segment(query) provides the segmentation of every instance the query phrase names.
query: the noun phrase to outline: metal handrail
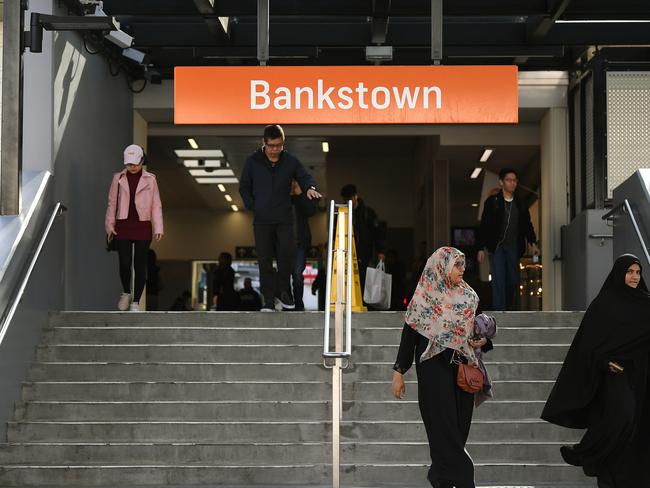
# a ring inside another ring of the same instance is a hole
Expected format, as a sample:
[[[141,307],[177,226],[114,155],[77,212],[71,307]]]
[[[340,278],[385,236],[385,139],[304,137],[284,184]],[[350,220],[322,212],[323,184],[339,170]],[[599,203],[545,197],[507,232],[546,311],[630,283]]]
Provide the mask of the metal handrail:
[[[648,248],[641,234],[640,229],[636,220],[634,216],[633,211],[629,202],[627,198],[623,202],[615,207],[602,217],[603,220],[607,220],[622,207],[625,213],[627,213],[630,218],[632,224],[636,234],[645,256],[646,260],[650,263],[650,255],[648,251]]]
[[[340,488],[340,425],[342,414],[342,369],[348,367],[351,354],[351,329],[353,242],[352,238],[353,228],[353,209],[351,200],[347,202],[347,250],[345,243],[343,232],[346,216],[344,211],[339,212],[337,224],[342,226],[337,245],[337,296],[335,300],[335,351],[330,351],[330,309],[332,304],[331,297],[331,284],[334,250],[333,246],[334,234],[334,214],[335,208],[344,208],[346,205],[337,204],[330,200],[327,272],[323,357],[325,366],[332,370],[332,476],[332,488]],[[343,351],[342,336],[342,302],[340,298],[343,291],[345,287],[345,349]],[[344,253],[347,260],[347,269],[345,286],[342,279],[343,267],[343,260],[340,253]],[[333,364],[327,362],[333,359]]]
[[[325,319],[323,349],[323,357],[326,359],[335,359],[340,358],[349,359],[351,356],[351,321],[352,293],[352,231],[353,227],[352,216],[352,200],[347,201],[348,213],[347,223],[348,227],[347,238],[347,250],[345,250],[347,261],[346,290],[346,297],[345,304],[346,308],[345,319],[345,351],[330,351],[330,312],[331,282],[333,262],[333,253],[334,209],[347,206],[343,204],[336,204],[333,199],[330,204],[328,247]]]
[[[56,218],[67,209],[59,201],[55,206],[43,231],[37,245],[33,251],[24,271],[16,292],[10,301],[10,305],[5,311],[4,315],[0,324],[0,344],[2,343],[12,319],[21,300],[33,270],[44,246]]]

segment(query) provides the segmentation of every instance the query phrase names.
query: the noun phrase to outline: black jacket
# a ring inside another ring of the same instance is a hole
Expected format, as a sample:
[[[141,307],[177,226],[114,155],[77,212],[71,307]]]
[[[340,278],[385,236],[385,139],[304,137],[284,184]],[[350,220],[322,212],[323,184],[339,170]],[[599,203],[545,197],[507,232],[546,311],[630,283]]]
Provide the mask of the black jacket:
[[[502,191],[497,194],[486,199],[484,206],[477,238],[477,246],[479,250],[486,248],[490,252],[494,252],[502,236],[502,231],[505,202]],[[526,252],[526,241],[531,244],[536,243],[536,236],[532,224],[528,207],[522,200],[515,196],[513,202],[517,205],[519,217],[517,233],[517,239],[519,254],[521,256]]]
[[[269,161],[262,149],[258,149],[245,162],[240,181],[240,187],[239,191],[246,208],[254,211],[254,224],[270,224],[291,223],[293,219],[290,192],[292,179],[296,179],[305,194],[309,188],[315,188],[315,183],[310,174],[306,172],[299,160],[285,151],[281,153],[279,161],[274,165]]]
[[[353,210],[353,220],[354,232],[356,243],[356,248],[358,259],[363,265],[367,265],[371,260],[375,258],[376,254],[383,251],[383,237],[379,220],[375,211],[371,208],[365,205],[365,202],[359,198],[357,208]]]
[[[315,200],[310,200],[304,192],[299,195],[295,195],[291,196],[292,203],[294,207],[295,215],[294,229],[296,245],[301,248],[306,249],[311,246],[311,233],[308,221],[308,218],[312,216],[316,213],[317,208]]]

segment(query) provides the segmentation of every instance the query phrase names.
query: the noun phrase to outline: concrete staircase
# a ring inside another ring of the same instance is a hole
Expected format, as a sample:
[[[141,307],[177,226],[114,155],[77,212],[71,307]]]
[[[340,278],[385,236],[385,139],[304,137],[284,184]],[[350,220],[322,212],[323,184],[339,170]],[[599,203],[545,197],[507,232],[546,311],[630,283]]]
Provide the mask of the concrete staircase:
[[[142,313],[138,314],[69,312],[53,314],[8,430],[8,443],[0,446],[0,486],[49,486],[326,485],[331,479],[330,415],[331,373],[322,366],[322,313]],[[563,464],[558,451],[560,445],[577,439],[580,433],[554,427],[539,420],[539,414],[580,318],[580,313],[498,313],[499,335],[487,360],[495,385],[496,399],[476,409],[468,449],[476,464],[477,482],[482,485],[591,486],[579,470]],[[418,413],[415,368],[407,374],[407,400],[395,401],[390,394],[390,382],[402,325],[401,313],[368,313],[353,315],[353,363],[344,376],[344,421],[342,425],[342,483],[346,486],[427,486],[425,475],[429,463],[425,432]]]

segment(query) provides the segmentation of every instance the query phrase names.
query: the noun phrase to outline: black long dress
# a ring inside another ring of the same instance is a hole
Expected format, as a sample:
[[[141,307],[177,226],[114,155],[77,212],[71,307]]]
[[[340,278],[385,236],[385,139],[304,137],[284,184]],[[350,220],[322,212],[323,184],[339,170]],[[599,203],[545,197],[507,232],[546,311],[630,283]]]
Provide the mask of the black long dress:
[[[403,375],[411,367],[415,356],[418,385],[418,404],[427,435],[432,463],[428,473],[428,479],[434,488],[474,488],[474,466],[469,454],[464,450],[469,433],[472,417],[474,401],[473,395],[462,390],[456,385],[457,365],[451,362],[453,350],[447,349],[422,363],[418,361],[428,344],[429,340],[405,324],[403,329],[397,359],[393,368]],[[493,347],[489,341],[483,348],[485,352]]]
[[[543,411],[541,418],[555,424],[576,429],[588,429],[579,444],[562,447],[561,453],[567,463],[582,467],[586,475],[597,477],[600,487],[650,487],[650,482],[644,472],[650,461],[650,455],[647,445],[650,432],[650,408],[648,363],[650,359],[650,296],[643,279],[635,290],[625,284],[625,273],[632,264],[640,264],[636,256],[624,255],[617,259],[599,294],[590,305],[574,338],[556,382]],[[608,364],[612,360],[625,368],[622,374],[610,372]]]

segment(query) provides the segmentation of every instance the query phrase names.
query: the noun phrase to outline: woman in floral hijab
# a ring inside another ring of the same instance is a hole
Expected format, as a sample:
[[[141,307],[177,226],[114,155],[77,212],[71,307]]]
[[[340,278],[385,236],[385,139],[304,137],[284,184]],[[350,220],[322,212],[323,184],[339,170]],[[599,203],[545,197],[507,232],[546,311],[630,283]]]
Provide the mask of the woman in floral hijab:
[[[459,360],[478,366],[474,349],[492,347],[486,339],[472,340],[475,315],[479,299],[474,290],[462,279],[465,267],[465,255],[453,247],[441,247],[428,260],[406,314],[397,360],[394,366],[393,392],[396,397],[401,399],[405,392],[403,376],[411,366],[415,355],[418,384],[418,402],[428,438],[432,463],[427,477],[433,488],[475,488],[473,463],[465,448],[471,422],[474,402],[473,395],[462,390],[455,384]]]

